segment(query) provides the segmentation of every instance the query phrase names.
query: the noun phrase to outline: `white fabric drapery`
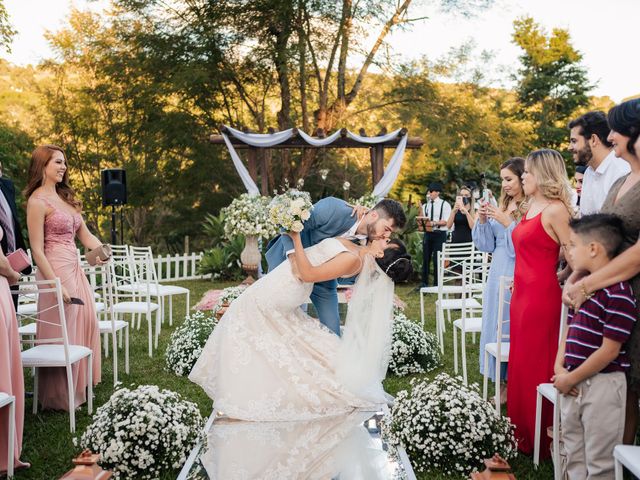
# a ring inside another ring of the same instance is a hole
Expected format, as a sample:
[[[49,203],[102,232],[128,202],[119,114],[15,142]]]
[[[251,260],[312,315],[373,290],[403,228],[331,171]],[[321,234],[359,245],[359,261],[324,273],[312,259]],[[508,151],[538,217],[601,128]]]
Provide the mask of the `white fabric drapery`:
[[[408,136],[404,135],[397,146],[388,165],[385,169],[384,174],[380,181],[374,186],[373,193],[377,198],[383,198],[389,193],[399,174],[407,144]],[[265,134],[245,133],[229,126],[225,126],[229,133],[246,144],[254,147],[267,148],[282,144],[294,136],[293,128],[278,132]],[[229,150],[233,162],[248,193],[253,194],[259,194],[259,189],[245,168],[227,134],[221,134]],[[347,130],[346,134],[348,138],[364,144],[375,145],[391,141],[397,137],[402,129],[398,129],[385,135],[373,137],[363,137]],[[317,147],[329,146],[341,137],[341,130],[338,130],[328,137],[321,139],[313,137],[298,129],[297,134],[308,144]]]

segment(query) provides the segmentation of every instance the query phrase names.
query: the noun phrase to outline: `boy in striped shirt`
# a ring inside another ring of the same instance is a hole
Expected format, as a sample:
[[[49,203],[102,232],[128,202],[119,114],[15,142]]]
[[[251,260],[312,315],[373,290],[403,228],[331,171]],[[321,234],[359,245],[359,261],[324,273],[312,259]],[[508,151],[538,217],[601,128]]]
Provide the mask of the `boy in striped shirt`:
[[[555,364],[554,385],[561,394],[560,400],[562,435],[567,456],[567,475],[570,480],[601,480],[614,478],[613,450],[616,444],[621,443],[624,430],[626,389],[625,371],[630,367],[624,344],[628,339],[637,317],[635,298],[628,282],[620,282],[595,292],[589,296],[577,312],[570,312]],[[623,239],[623,223],[617,216],[606,214],[592,214],[570,222],[571,231],[567,254],[574,269],[591,273],[603,267],[619,252]]]

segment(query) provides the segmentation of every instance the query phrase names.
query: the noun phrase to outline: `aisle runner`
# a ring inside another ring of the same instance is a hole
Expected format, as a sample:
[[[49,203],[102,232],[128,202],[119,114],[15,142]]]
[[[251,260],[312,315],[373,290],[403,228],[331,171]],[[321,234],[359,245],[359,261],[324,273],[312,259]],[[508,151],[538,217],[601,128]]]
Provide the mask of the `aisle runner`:
[[[382,480],[416,480],[405,452],[387,452],[388,446],[380,439],[380,421],[383,412],[361,411],[347,415],[330,417],[306,422],[248,422],[228,420],[224,418],[210,419],[205,429],[207,433],[204,442],[194,448],[177,480],[244,478],[251,479],[269,478],[288,479],[308,478],[317,479]]]

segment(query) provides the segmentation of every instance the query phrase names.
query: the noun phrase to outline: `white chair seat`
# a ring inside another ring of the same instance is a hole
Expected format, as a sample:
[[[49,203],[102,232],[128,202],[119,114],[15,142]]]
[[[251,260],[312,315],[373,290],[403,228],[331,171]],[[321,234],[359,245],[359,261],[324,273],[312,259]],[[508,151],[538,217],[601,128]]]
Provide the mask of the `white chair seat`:
[[[37,327],[36,326],[36,322],[34,322],[23,326],[18,328],[19,335],[30,336],[35,336]]]
[[[95,302],[96,313],[97,312],[104,312],[106,307],[104,302]]]
[[[3,407],[11,403],[15,400],[15,397],[8,394],[4,392],[0,392],[0,407]]]
[[[456,285],[442,285],[442,294],[462,294],[463,290],[462,286]],[[426,294],[435,294],[439,293],[439,286],[432,286],[430,287],[422,287],[420,290],[421,293]]]
[[[556,402],[558,392],[552,383],[543,383],[538,386],[537,389],[540,394],[552,403],[555,404]]]
[[[26,316],[35,315],[37,312],[37,303],[27,303],[25,304],[20,304],[18,305],[17,314],[19,315]]]
[[[470,317],[465,319],[465,332],[481,332],[482,328],[482,318],[474,317]],[[456,319],[453,323],[454,327],[456,327],[462,331],[462,319]]]
[[[175,285],[166,285],[158,284],[158,290],[161,295],[173,295],[186,294],[190,291],[187,288]],[[151,285],[151,292],[155,292],[155,285]]]
[[[111,321],[106,320],[104,321],[99,321],[99,329],[101,334],[106,333],[112,333],[112,328],[113,326]],[[114,320],[115,331],[118,331],[127,327],[128,323],[124,321],[120,320]]]
[[[94,291],[93,294],[95,300],[96,298],[96,300],[101,298],[101,296],[98,292]]]
[[[113,305],[113,311],[117,313],[147,313],[147,311],[154,311],[158,309],[159,305],[155,303],[139,302],[121,302]]]
[[[437,300],[436,303],[438,306],[444,310],[459,310],[463,308],[462,299],[445,299],[441,300]],[[481,305],[476,299],[470,298],[465,300],[465,308],[481,308]]]
[[[634,475],[640,479],[640,446],[618,445],[614,449],[614,458],[623,465]]]
[[[65,366],[64,345],[38,345],[22,352],[21,352],[23,367],[27,368],[44,366],[48,367],[53,366]],[[93,351],[87,347],[76,345],[68,345],[69,355],[69,362],[72,364],[90,355]]]
[[[509,358],[510,346],[510,342],[501,342],[500,357],[500,362],[507,362]],[[486,343],[485,346],[485,350],[491,355],[495,358],[497,358],[497,343]]]

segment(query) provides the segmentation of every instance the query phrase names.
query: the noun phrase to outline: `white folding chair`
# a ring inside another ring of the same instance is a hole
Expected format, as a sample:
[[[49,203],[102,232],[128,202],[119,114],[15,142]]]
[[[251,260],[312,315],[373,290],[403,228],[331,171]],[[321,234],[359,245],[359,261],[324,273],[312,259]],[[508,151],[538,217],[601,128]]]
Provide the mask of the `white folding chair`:
[[[38,399],[38,369],[45,367],[64,367],[66,372],[71,434],[75,432],[75,396],[72,373],[72,365],[77,363],[86,358],[87,362],[87,405],[89,415],[93,410],[93,370],[92,359],[93,353],[91,349],[85,346],[69,344],[60,279],[50,280],[39,280],[19,283],[17,293],[32,291],[32,287],[36,286],[40,294],[55,294],[56,304],[48,308],[48,310],[56,309],[60,320],[60,324],[52,324],[61,329],[61,337],[45,339],[28,340],[27,343],[35,343],[33,347],[21,352],[23,368],[35,368],[34,378],[33,407],[33,414],[37,413]],[[38,311],[35,315],[34,321],[43,323],[39,316],[44,311]]]
[[[105,358],[109,358],[109,335],[111,335],[112,344],[113,378],[114,385],[118,384],[118,346],[117,337],[119,334],[120,340],[120,347],[122,347],[122,340],[124,335],[125,365],[125,373],[129,374],[129,322],[122,320],[117,320],[113,311],[113,293],[112,289],[110,268],[106,266],[91,266],[86,264],[82,266],[86,276],[90,279],[90,283],[95,290],[99,291],[99,296],[102,302],[95,302],[96,306],[96,313],[100,312],[99,330],[103,340]],[[100,279],[100,285],[98,285],[98,279]]]
[[[146,259],[149,263],[149,270],[151,274],[150,284],[151,288],[151,295],[158,298],[162,311],[161,316],[164,323],[164,313],[165,297],[169,299],[169,326],[173,325],[172,320],[173,307],[172,302],[173,296],[180,295],[186,295],[186,308],[185,315],[189,316],[190,298],[190,290],[184,287],[173,285],[169,285],[159,284],[152,251],[151,246],[141,247],[130,246],[129,251],[134,261],[138,259]]]
[[[542,399],[545,398],[553,404],[553,448],[554,480],[561,480],[560,449],[559,445],[560,439],[560,409],[558,392],[552,383],[544,383],[537,386],[535,422],[534,447],[534,455],[533,462],[536,469],[539,465],[541,425]],[[563,332],[567,322],[568,308],[562,303],[559,334],[559,342],[562,340]]]
[[[134,322],[136,315],[145,315],[147,320],[149,357],[153,357],[154,338],[152,322],[152,313],[155,312],[155,345],[157,349],[160,326],[160,309],[159,304],[151,301],[150,273],[147,259],[133,260],[129,258],[118,260],[114,258],[108,263],[111,289],[110,308],[116,320],[120,320],[120,315],[131,314]],[[136,276],[132,273],[134,269],[142,273]],[[132,283],[132,278],[135,278],[135,283]]]
[[[500,276],[498,304],[496,342],[485,343],[484,360],[483,389],[483,398],[487,401],[489,357],[491,356],[496,359],[494,380],[495,388],[495,406],[497,415],[501,416],[501,395],[500,391],[501,371],[501,367],[502,363],[508,362],[510,348],[509,337],[509,333],[504,333],[504,325],[510,323],[510,320],[504,320],[504,314],[505,308],[509,308],[510,302],[507,298],[514,277]]]
[[[7,441],[8,445],[7,458],[7,479],[11,479],[14,474],[14,462],[15,446],[14,448],[16,427],[15,418],[15,397],[4,392],[0,392],[0,408],[8,407],[9,411],[8,416],[8,424]]]
[[[623,467],[626,467],[635,477],[640,478],[640,446],[622,445],[618,445],[614,447],[615,476],[615,480],[623,480]]]
[[[475,295],[477,288],[475,281],[476,268],[483,268],[483,265],[475,265],[473,261],[464,261],[462,266],[463,270],[462,282],[463,292],[461,299],[462,306],[460,318],[454,320],[452,329],[453,335],[454,361],[454,372],[458,374],[458,350],[457,331],[460,330],[463,379],[464,385],[468,384],[467,383],[466,333],[471,333],[474,335],[482,331],[482,307],[476,306],[477,301],[470,305],[472,300],[475,300]]]

